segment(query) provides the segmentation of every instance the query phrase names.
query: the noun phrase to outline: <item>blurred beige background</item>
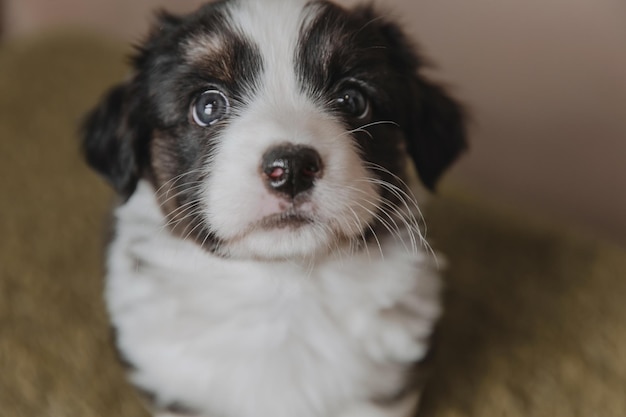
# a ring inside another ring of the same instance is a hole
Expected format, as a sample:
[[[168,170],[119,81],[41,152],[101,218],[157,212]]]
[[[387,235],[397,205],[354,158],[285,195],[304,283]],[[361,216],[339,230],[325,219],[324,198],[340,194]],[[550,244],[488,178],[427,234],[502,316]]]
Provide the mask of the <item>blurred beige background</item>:
[[[453,86],[457,95],[468,104],[473,115],[471,150],[450,174],[450,179],[483,196],[551,221],[576,227],[626,244],[626,1],[622,0],[388,0],[379,4],[400,20],[440,68],[432,74]],[[79,28],[106,34],[125,41],[138,41],[145,32],[150,19],[150,10],[160,6],[175,11],[189,11],[201,2],[197,0],[4,0],[3,19],[4,39],[30,36],[48,30]]]

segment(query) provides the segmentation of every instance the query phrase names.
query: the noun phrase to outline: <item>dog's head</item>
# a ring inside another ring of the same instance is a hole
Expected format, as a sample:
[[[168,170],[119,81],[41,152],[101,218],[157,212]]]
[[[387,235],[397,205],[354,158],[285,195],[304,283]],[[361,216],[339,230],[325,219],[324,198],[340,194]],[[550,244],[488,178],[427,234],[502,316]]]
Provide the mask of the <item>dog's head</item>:
[[[141,178],[152,183],[172,231],[182,237],[193,239],[210,251],[236,256],[266,258],[287,258],[319,253],[345,244],[366,241],[379,230],[398,231],[415,225],[406,219],[410,203],[404,182],[407,178],[406,156],[411,158],[424,185],[432,189],[440,176],[466,145],[462,109],[439,87],[419,74],[423,63],[399,28],[365,7],[348,10],[324,1],[226,1],[210,3],[184,18],[162,13],[154,30],[135,56],[133,78],[113,89],[87,118],[84,128],[84,148],[89,164],[106,177],[120,194],[129,198]]]

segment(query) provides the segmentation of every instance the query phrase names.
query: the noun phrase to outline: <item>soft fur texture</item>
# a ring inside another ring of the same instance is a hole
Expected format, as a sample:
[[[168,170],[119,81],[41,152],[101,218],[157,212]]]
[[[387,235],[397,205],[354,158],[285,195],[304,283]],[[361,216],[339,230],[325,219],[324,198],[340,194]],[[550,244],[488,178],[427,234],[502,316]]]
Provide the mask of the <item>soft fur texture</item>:
[[[161,15],[157,26],[134,59],[135,72],[129,81],[114,88],[86,120],[84,146],[87,159],[126,200],[115,212],[115,232],[108,252],[106,298],[120,352],[129,367],[131,381],[152,398],[156,415],[186,414],[205,417],[299,416],[376,417],[407,416],[415,406],[419,391],[414,370],[428,351],[428,340],[440,312],[438,278],[433,254],[420,233],[419,209],[408,183],[412,183],[410,158],[425,187],[431,188],[465,145],[462,110],[441,88],[420,76],[421,62],[400,30],[367,7],[345,10],[324,1],[227,1],[208,4],[188,17]]]

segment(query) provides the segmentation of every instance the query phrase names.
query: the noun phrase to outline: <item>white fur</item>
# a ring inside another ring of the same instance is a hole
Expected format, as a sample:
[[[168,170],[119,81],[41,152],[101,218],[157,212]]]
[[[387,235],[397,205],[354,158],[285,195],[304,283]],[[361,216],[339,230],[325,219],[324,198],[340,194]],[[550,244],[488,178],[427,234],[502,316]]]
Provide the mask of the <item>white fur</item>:
[[[347,257],[327,257],[312,264],[227,260],[205,253],[194,243],[171,236],[166,229],[151,186],[142,181],[133,197],[116,211],[118,233],[110,248],[106,297],[113,322],[117,327],[121,352],[139,369],[132,373],[132,380],[140,386],[158,394],[159,402],[180,401],[204,412],[203,416],[272,417],[353,416],[352,409],[365,408],[373,411],[359,416],[404,416],[406,404],[397,415],[387,409],[378,414],[370,399],[388,396],[401,388],[404,366],[424,357],[428,337],[440,311],[438,300],[439,281],[430,258],[424,253],[414,255],[393,239],[383,242],[384,252],[371,251]]]

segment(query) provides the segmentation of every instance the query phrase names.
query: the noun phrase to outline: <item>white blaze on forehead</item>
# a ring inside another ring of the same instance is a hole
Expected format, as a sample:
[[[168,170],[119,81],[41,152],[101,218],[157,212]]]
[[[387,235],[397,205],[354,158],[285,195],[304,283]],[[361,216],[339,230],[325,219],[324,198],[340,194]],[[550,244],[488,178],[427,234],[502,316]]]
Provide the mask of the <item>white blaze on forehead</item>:
[[[255,116],[258,121],[265,121],[274,126],[275,132],[266,136],[264,140],[285,141],[307,145],[312,145],[311,140],[313,136],[310,127],[320,117],[328,119],[327,109],[310,96],[310,90],[305,90],[298,80],[296,59],[301,36],[320,13],[320,4],[306,0],[268,0],[264,1],[252,0],[245,0],[233,4],[229,14],[231,24],[241,36],[254,45],[262,60],[261,71],[256,80],[255,91],[248,98],[246,112],[248,116]]]
[[[259,83],[265,100],[274,100],[280,101],[294,96],[294,92],[300,90],[297,81],[295,65],[296,50],[301,32],[316,15],[317,8],[310,4],[309,0],[270,0],[266,1],[249,0],[235,3],[230,11],[232,22],[241,34],[258,48],[263,62],[263,74]]]

